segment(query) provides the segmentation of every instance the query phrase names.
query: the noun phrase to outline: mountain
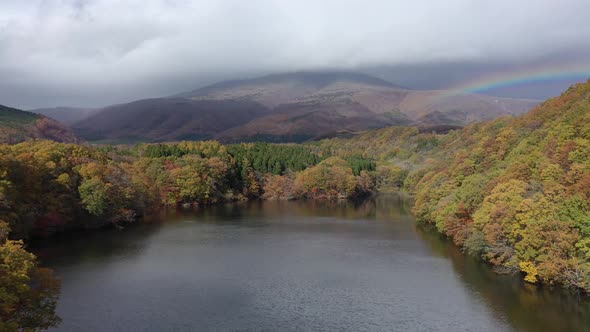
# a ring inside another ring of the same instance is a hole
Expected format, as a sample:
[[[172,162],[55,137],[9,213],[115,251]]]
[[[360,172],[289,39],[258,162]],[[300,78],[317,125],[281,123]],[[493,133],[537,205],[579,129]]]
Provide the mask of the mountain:
[[[211,138],[217,133],[247,122],[252,119],[270,113],[269,109],[253,101],[225,100],[196,100],[172,97],[141,100],[125,104],[116,105],[105,108],[74,125],[73,129],[89,140],[96,141],[116,141],[121,142],[196,140]]]
[[[0,105],[0,143],[7,143],[11,144],[33,139],[46,139],[68,143],[76,143],[78,140],[71,130],[54,120],[45,116]]]
[[[244,125],[232,128],[215,136],[222,141],[264,140],[279,141],[292,141],[312,139],[334,135],[340,132],[359,131],[393,125],[414,125],[427,127],[443,125],[463,126],[470,123],[492,119],[504,115],[515,115],[523,113],[537,105],[539,101],[505,98],[499,98],[475,94],[452,94],[447,91],[424,91],[404,89],[388,82],[365,74],[341,72],[327,73],[301,72],[297,73],[272,75],[250,80],[224,82],[180,95],[186,98],[202,99],[244,99],[255,100],[273,109],[272,114],[256,119]]]
[[[32,112],[37,114],[41,114],[56,120],[67,125],[71,125],[84,119],[88,117],[93,113],[97,111],[97,109],[88,108],[70,107],[56,107],[52,108],[44,108],[29,110]]]
[[[422,127],[428,127],[445,125],[462,126],[475,122],[489,120],[500,116],[522,114],[538,104],[539,101],[504,98],[497,98],[474,94],[450,95],[445,91],[418,91],[379,86],[358,85],[338,83],[322,89],[312,94],[280,105],[274,108],[273,114],[254,120],[242,126],[233,128],[220,134],[216,137],[223,141],[234,141],[260,137],[291,138],[312,139],[343,131],[358,131],[395,125],[410,125]]]
[[[301,141],[393,125],[413,125],[423,127],[442,126],[460,126],[505,115],[521,114],[536,105],[539,101],[505,98],[499,98],[475,94],[454,94],[447,91],[429,91],[409,90],[366,74],[350,72],[296,72],[272,75],[251,79],[222,82],[167,98],[148,99],[109,107],[98,111],[88,118],[73,124],[74,129],[82,136],[90,140],[153,141],[187,139],[216,139],[227,142],[260,140],[273,141]]]
[[[367,87],[399,88],[391,83],[362,73],[346,72],[296,72],[290,73],[275,74],[252,79],[225,81],[192,91],[175,95],[179,97],[193,99],[246,99],[256,101],[270,108],[307,96],[312,95],[335,84],[346,85],[349,90],[362,90]]]

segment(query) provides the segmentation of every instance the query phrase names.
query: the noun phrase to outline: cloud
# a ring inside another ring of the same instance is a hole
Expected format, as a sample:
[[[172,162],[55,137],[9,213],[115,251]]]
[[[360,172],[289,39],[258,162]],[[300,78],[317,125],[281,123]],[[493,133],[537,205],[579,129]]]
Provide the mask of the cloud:
[[[448,62],[493,63],[525,62],[565,53],[588,54],[590,35],[586,20],[590,5],[587,0],[537,1],[418,0],[408,1],[378,0],[369,1],[325,0],[194,0],[52,0],[38,1],[4,0],[0,4],[0,76],[8,79],[0,84],[0,103],[12,103],[18,106],[36,106],[48,102],[108,103],[153,94],[163,95],[194,87],[185,85],[252,73],[305,69],[416,65]]]

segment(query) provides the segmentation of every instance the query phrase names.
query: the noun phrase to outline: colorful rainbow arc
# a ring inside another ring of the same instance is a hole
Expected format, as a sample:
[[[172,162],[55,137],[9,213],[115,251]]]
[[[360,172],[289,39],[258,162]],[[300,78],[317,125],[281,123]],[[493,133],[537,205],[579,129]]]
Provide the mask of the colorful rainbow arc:
[[[521,70],[497,73],[492,75],[485,76],[454,87],[443,93],[440,97],[448,97],[468,93],[477,93],[496,88],[511,86],[529,83],[542,82],[547,82],[566,79],[577,80],[586,80],[590,78],[590,65],[586,64],[570,64],[566,65],[561,65],[543,66]]]

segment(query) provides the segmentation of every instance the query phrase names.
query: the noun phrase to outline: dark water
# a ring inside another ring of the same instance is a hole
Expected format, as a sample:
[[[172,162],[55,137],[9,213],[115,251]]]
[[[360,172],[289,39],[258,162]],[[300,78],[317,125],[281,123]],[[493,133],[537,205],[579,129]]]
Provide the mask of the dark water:
[[[590,331],[590,304],[563,292],[536,289],[522,284],[517,278],[496,276],[486,266],[464,256],[454,247],[435,233],[417,227],[403,202],[394,197],[383,197],[360,204],[303,202],[258,202],[249,204],[216,206],[198,211],[163,215],[162,221],[122,230],[61,237],[41,245],[37,251],[45,264],[54,268],[64,281],[58,311],[63,320],[60,331],[208,331],[212,330],[301,331]]]

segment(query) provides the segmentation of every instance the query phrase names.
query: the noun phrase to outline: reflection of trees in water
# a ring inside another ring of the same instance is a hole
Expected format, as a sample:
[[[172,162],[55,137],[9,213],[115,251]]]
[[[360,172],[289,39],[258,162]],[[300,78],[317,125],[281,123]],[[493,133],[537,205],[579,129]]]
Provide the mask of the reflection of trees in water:
[[[163,223],[172,223],[186,221],[196,221],[207,224],[237,224],[246,225],[251,224],[255,226],[261,223],[268,224],[274,219],[280,219],[286,216],[291,218],[304,217],[330,217],[348,220],[365,219],[394,219],[407,214],[407,209],[400,203],[402,198],[395,196],[382,196],[353,201],[254,201],[222,204],[185,209],[173,209],[163,210],[146,218],[141,224],[129,226],[121,230],[111,229],[63,233],[46,240],[39,240],[31,245],[32,250],[40,259],[43,265],[59,268],[65,266],[87,262],[95,263],[107,260],[112,256],[121,255],[135,255],[141,252],[149,238],[157,232]]]
[[[166,215],[166,220],[178,220],[192,218],[204,223],[235,222],[243,224],[254,221],[257,217],[272,218],[280,218],[285,216],[294,217],[331,217],[345,219],[376,219],[381,220],[396,219],[410,215],[410,208],[407,199],[399,195],[382,195],[358,200],[314,200],[278,201],[253,201],[233,203],[168,211]]]
[[[523,282],[520,278],[497,274],[490,267],[474,258],[467,256],[441,234],[426,226],[416,225],[416,232],[429,246],[433,253],[441,257],[448,258],[457,274],[465,284],[469,286],[475,297],[483,299],[495,316],[506,319],[516,330],[536,332],[543,331],[590,331],[590,299],[559,289],[540,288]]]
[[[108,260],[114,256],[121,255],[138,255],[142,250],[146,242],[152,235],[156,234],[161,225],[157,218],[153,217],[141,224],[132,225],[122,229],[106,229],[89,231],[71,232],[59,234],[49,239],[36,241],[32,244],[31,251],[37,255],[44,266],[48,266],[54,268],[84,263],[95,263]]]
[[[254,203],[257,209],[261,210],[265,216],[278,217],[285,215],[307,217],[330,217],[353,220],[356,219],[393,219],[408,215],[408,210],[407,205],[403,204],[403,197],[395,195],[387,195],[349,201],[350,200],[312,200],[290,201],[267,201]]]

